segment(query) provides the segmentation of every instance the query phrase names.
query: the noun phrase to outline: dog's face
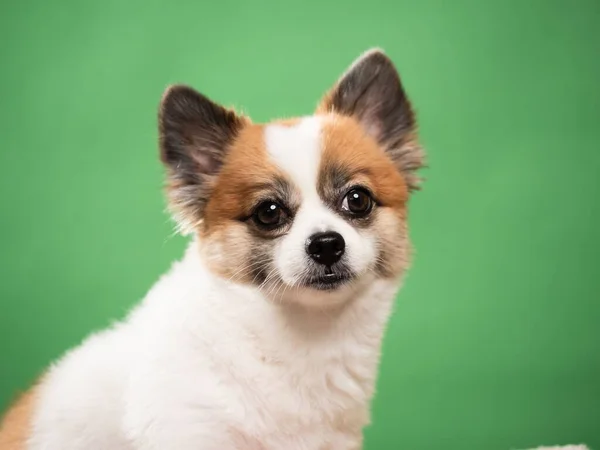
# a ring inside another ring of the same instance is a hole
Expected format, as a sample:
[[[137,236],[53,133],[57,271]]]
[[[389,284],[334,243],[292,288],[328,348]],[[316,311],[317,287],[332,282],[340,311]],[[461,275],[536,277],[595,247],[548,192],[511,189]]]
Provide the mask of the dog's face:
[[[220,106],[188,87],[176,86],[169,89],[163,98],[159,117],[162,159],[168,169],[170,204],[181,227],[199,234],[203,256],[213,272],[234,282],[254,284],[269,297],[308,304],[339,301],[349,297],[354,290],[374,279],[398,277],[407,266],[409,249],[406,221],[406,207],[409,193],[418,183],[415,172],[422,164],[422,153],[416,141],[414,117],[393,64],[382,52],[372,50],[356,61],[321,102],[314,116],[259,125]]]

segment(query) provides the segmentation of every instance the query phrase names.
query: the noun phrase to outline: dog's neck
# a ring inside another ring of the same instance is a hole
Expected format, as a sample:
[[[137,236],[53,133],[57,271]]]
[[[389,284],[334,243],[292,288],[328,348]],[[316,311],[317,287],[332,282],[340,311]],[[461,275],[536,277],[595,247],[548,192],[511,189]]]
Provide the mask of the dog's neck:
[[[231,333],[239,335],[243,345],[258,348],[260,352],[272,354],[276,358],[284,358],[286,354],[292,355],[300,351],[313,353],[346,352],[366,352],[378,357],[383,334],[399,284],[399,280],[387,279],[372,279],[357,286],[350,297],[342,303],[336,303],[332,306],[303,306],[290,300],[278,301],[268,297],[262,290],[254,286],[243,285],[214,275],[208,268],[199,250],[200,242],[196,239],[188,249],[181,265],[188,278],[197,277],[197,290],[202,302],[203,314],[209,314],[229,328]]]

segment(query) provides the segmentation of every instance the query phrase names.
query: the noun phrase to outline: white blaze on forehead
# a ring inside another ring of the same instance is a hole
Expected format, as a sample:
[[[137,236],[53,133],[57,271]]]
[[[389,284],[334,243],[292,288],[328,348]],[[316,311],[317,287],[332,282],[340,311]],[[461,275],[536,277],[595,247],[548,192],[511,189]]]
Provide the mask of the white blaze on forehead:
[[[322,152],[321,135],[321,119],[317,117],[309,117],[300,120],[297,124],[292,126],[276,125],[267,125],[265,132],[265,139],[268,154],[275,164],[290,176],[291,180],[300,190],[303,198],[314,197],[318,194],[316,189],[320,162]]]

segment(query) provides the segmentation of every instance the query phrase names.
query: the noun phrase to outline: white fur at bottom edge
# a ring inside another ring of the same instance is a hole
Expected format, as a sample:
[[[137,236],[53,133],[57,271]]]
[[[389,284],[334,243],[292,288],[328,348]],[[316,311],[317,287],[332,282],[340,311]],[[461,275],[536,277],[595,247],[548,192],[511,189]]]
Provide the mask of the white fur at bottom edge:
[[[198,244],[194,242],[180,262],[154,286],[142,303],[122,322],[89,338],[69,353],[50,370],[42,383],[29,446],[31,450],[74,450],[83,449],[140,450],[307,449],[359,449],[362,445],[362,429],[369,421],[369,405],[374,389],[382,336],[399,283],[380,280],[373,281],[340,312],[295,310],[265,300],[256,289],[233,284],[210,275],[198,256]]]
[[[587,449],[589,448],[584,445],[569,445],[565,446],[559,446],[543,447],[539,447],[532,450],[589,450]]]

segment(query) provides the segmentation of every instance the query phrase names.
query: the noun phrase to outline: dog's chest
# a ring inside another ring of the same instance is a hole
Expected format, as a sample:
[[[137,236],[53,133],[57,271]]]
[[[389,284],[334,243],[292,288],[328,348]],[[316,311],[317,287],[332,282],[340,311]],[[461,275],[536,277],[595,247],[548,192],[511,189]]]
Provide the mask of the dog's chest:
[[[259,358],[254,369],[240,373],[233,373],[229,370],[228,382],[232,384],[228,394],[231,407],[231,434],[237,440],[246,440],[250,448],[325,449],[329,448],[342,449],[359,448],[362,437],[362,428],[369,423],[369,404],[373,391],[377,360],[359,344],[346,348],[335,348],[325,354],[318,355],[297,353],[294,358],[281,361],[263,356]]]
[[[215,302],[204,306],[202,315],[197,316],[186,313],[194,308],[186,301],[172,320],[162,315],[153,320],[149,336],[154,345],[144,344],[152,350],[144,372],[137,363],[136,370],[140,374],[133,386],[134,399],[158,396],[158,402],[150,408],[137,411],[142,420],[132,425],[144,436],[147,424],[176,417],[178,434],[195,443],[197,434],[223,436],[227,443],[219,448],[312,450],[317,449],[348,449],[361,448],[363,427],[369,423],[369,409],[375,381],[382,335],[393,295],[393,287],[387,284],[382,287],[374,285],[362,300],[357,298],[345,314],[326,319],[322,316],[286,316],[266,302],[250,298]],[[227,298],[222,292],[206,298]],[[165,323],[165,330],[158,331],[156,323]],[[155,379],[148,390],[142,387]],[[184,424],[195,424],[190,428],[182,428]]]

